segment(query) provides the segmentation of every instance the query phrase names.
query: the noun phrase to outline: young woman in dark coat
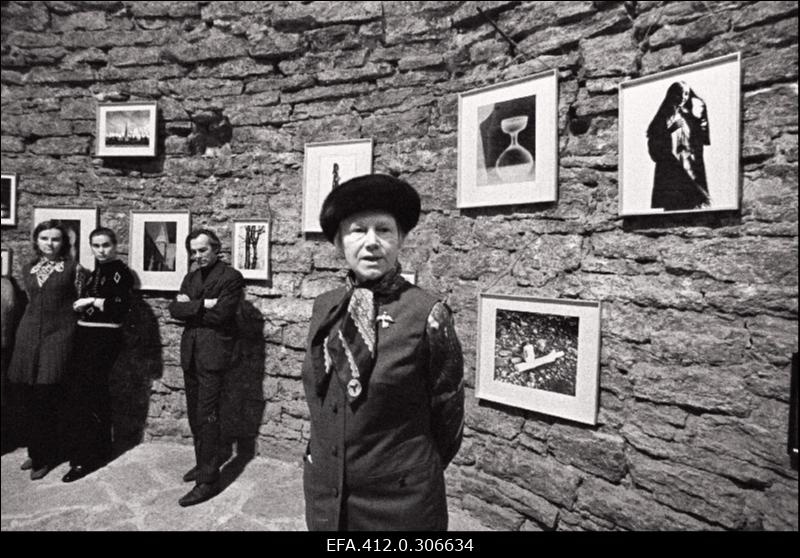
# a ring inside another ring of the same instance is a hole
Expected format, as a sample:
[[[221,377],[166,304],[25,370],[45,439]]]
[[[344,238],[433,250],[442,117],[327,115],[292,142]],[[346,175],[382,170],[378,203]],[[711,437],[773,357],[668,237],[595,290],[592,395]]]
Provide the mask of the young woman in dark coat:
[[[344,257],[350,269],[344,286],[318,296],[313,309],[302,375],[311,419],[310,437],[304,463],[304,488],[307,526],[312,530],[446,530],[448,523],[444,470],[460,448],[463,427],[464,403],[462,354],[449,308],[435,296],[401,278],[397,255],[409,231],[416,225],[420,211],[420,197],[410,185],[392,176],[375,174],[354,178],[335,188],[324,201],[320,219],[324,233]]]
[[[86,476],[109,460],[112,453],[112,423],[109,384],[111,371],[123,346],[123,322],[128,313],[134,280],[128,266],[117,258],[117,239],[113,230],[106,228],[98,228],[90,233],[90,244],[95,260],[94,270],[85,280],[79,299],[72,304],[78,320],[75,357],[67,385],[68,403],[67,408],[70,470],[61,478],[65,482],[71,482]]]
[[[60,460],[59,432],[61,428],[59,413],[63,382],[67,374],[72,354],[77,320],[71,306],[80,294],[83,270],[70,256],[70,239],[66,229],[58,220],[41,222],[35,227],[32,237],[36,257],[23,268],[22,284],[29,300],[17,330],[13,355],[8,375],[10,382],[24,385],[25,397],[29,414],[28,437],[28,460],[22,465],[22,469],[31,469],[31,480],[42,479]]]

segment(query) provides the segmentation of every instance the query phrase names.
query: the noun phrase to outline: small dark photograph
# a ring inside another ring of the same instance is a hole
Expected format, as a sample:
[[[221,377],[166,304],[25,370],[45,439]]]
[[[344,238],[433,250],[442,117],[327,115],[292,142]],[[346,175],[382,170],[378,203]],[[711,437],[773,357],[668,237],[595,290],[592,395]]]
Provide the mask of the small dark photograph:
[[[9,178],[3,177],[0,189],[0,200],[2,216],[3,219],[7,219],[11,217],[11,204],[12,202],[11,197],[12,180]]]
[[[143,269],[147,271],[164,272],[171,272],[176,270],[176,239],[177,223],[166,221],[156,221],[154,222],[145,222],[144,255]]]
[[[504,310],[498,310],[496,317],[495,368],[495,380],[511,384],[573,396],[576,388],[578,353],[579,318],[575,317]]]
[[[478,116],[480,133],[478,139],[477,186],[516,183],[535,180],[536,132],[536,95],[519,98],[483,106],[478,108]]]
[[[81,238],[81,220],[69,220],[61,219],[60,221],[66,228],[68,233],[71,246],[71,256],[76,262],[80,262]]]
[[[149,135],[150,120],[152,113],[147,110],[123,110],[119,111],[109,111],[106,118],[105,144],[109,147],[140,147],[149,145],[150,140]]]

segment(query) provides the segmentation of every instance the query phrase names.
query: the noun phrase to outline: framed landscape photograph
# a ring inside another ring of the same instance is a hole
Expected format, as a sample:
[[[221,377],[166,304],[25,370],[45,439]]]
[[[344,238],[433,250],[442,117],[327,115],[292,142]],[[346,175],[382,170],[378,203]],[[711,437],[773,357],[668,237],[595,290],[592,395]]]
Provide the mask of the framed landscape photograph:
[[[0,276],[4,277],[8,277],[11,275],[12,263],[12,255],[13,253],[11,249],[2,248],[1,253],[2,258],[0,262]]]
[[[2,215],[0,224],[3,226],[12,226],[16,225],[17,201],[17,175],[10,173],[2,173],[0,192],[0,211]]]
[[[271,225],[270,221],[264,220],[234,220],[232,253],[233,267],[242,273],[244,279],[263,280],[268,280],[270,275],[269,257]]]
[[[558,71],[551,70],[534,75],[469,91],[459,95],[458,121],[458,177],[457,206],[461,208],[546,202],[557,200],[558,150],[557,124],[558,114]]]
[[[484,294],[479,295],[479,327],[477,360],[476,397],[586,424],[595,424],[597,415],[600,344],[600,302],[563,299],[550,299],[505,295]]]
[[[98,227],[98,208],[64,207],[35,207],[33,215],[32,232],[39,223],[49,220],[57,220],[66,226],[70,239],[72,257],[84,267],[89,270],[94,270],[94,256],[90,247],[89,236],[92,231]]]
[[[190,231],[190,213],[186,211],[130,211],[130,234],[129,265],[136,278],[136,287],[141,290],[178,291],[182,281],[189,269],[189,259],[184,243]]]
[[[97,157],[154,157],[156,153],[156,136],[157,102],[145,102],[141,103],[112,103],[97,105],[97,122],[96,153]]]
[[[372,172],[373,139],[357,139],[332,142],[309,143],[305,145],[304,160],[303,205],[303,232],[322,232],[319,222],[319,215],[324,199],[331,190],[346,180]]]
[[[740,134],[741,60],[740,52],[621,83],[619,90],[619,216],[730,210],[737,210],[740,206]]]

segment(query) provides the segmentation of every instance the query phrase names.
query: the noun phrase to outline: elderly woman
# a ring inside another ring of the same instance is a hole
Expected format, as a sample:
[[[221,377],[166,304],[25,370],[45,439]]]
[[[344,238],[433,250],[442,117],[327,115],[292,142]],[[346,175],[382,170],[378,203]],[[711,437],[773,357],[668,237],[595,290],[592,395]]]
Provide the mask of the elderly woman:
[[[302,375],[311,417],[310,439],[304,462],[304,486],[307,525],[310,530],[446,530],[448,521],[443,471],[459,449],[463,430],[464,399],[462,354],[450,310],[433,295],[403,280],[397,256],[409,231],[418,223],[421,202],[416,191],[404,181],[387,175],[376,174],[350,179],[333,190],[325,200],[319,217],[323,231],[350,266],[345,285],[319,296],[314,305]]]
[[[28,460],[22,465],[22,469],[31,469],[31,480],[41,479],[59,462],[61,455],[59,440],[60,423],[58,409],[63,394],[61,385],[67,374],[72,353],[77,320],[71,307],[80,294],[83,275],[82,269],[70,256],[70,240],[66,229],[59,221],[44,221],[35,227],[32,237],[36,257],[23,268],[23,282],[29,301],[18,327],[9,375],[9,382],[25,385],[30,422],[28,429]]]

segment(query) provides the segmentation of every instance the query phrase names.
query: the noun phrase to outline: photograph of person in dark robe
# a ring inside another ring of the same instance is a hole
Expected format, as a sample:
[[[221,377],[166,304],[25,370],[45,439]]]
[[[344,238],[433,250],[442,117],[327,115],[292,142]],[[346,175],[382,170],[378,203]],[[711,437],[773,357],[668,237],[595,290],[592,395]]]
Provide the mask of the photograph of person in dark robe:
[[[648,149],[651,159],[655,162],[654,179],[651,203],[651,208],[662,208],[667,211],[698,209],[709,205],[710,200],[703,155],[704,146],[710,144],[709,127],[706,103],[684,82],[674,82],[668,89],[665,97],[647,130]]]
[[[478,107],[478,117],[480,121],[477,151],[477,186],[516,183],[535,179],[536,134],[535,129],[536,100],[533,95]]]

